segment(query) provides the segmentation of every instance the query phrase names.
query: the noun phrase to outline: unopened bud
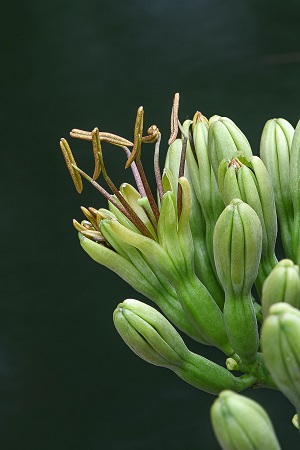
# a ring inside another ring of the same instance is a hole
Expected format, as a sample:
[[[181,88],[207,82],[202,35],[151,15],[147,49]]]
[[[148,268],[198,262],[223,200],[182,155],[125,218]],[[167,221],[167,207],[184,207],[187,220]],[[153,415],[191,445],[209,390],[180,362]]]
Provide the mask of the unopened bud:
[[[300,285],[299,270],[298,266],[294,264],[292,260],[284,259],[275,266],[265,281],[263,286],[262,295],[262,307],[263,317],[266,318],[271,305],[276,303],[283,302],[287,303],[299,309],[300,291]]]
[[[269,314],[263,325],[261,338],[263,351],[266,365],[277,386],[283,393],[295,406],[298,412],[300,409],[300,361],[299,357],[300,353],[300,311],[286,303],[278,303],[271,306],[269,310]]]
[[[211,419],[214,431],[219,443],[224,450],[253,450],[257,449],[280,450],[280,446],[270,419],[264,409],[256,402],[248,398],[231,391],[226,390],[222,392],[212,405],[211,412]]]

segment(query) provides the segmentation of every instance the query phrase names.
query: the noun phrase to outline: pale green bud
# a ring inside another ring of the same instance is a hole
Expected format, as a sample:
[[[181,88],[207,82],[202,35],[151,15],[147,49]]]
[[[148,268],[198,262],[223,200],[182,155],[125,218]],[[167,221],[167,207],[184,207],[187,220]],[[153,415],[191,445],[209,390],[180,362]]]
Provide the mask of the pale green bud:
[[[248,294],[256,278],[261,254],[262,238],[262,227],[258,216],[254,210],[246,203],[239,199],[234,199],[224,210],[217,221],[214,232],[214,255],[217,272],[221,283],[226,293],[230,295],[244,295]]]
[[[248,398],[227,390],[222,392],[214,402],[211,409],[211,420],[216,437],[223,450],[256,450],[260,449],[275,450],[280,450],[280,445],[278,441],[272,424],[265,410],[256,402]]]
[[[300,193],[299,189],[300,179],[300,119],[295,130],[291,148],[290,165],[290,190],[294,211],[294,221],[292,233],[292,250],[293,258],[294,262],[297,262],[298,255],[300,244]]]
[[[217,116],[213,116],[209,121],[208,140],[208,148],[210,161],[213,168],[216,179],[218,178],[218,170],[220,162],[224,159],[231,159],[235,157],[245,157],[247,161],[251,159],[252,153],[250,145],[246,137],[238,127],[229,118]]]
[[[253,155],[249,162],[243,163],[240,159],[235,158],[230,161],[222,161],[219,168],[219,176],[218,180],[221,193],[226,205],[234,198],[240,198],[251,206],[257,214],[261,222],[262,230],[262,252],[261,259],[256,286],[260,295],[263,282],[277,261],[275,254],[275,246],[277,234],[277,220],[273,189],[270,177],[265,166],[259,157]]]
[[[240,391],[257,382],[257,379],[251,375],[244,375],[240,377],[235,377],[224,368],[201,356],[189,351],[178,333],[172,325],[157,311],[153,308],[139,301],[131,299],[128,299],[120,303],[114,312],[113,318],[115,326],[121,337],[134,353],[146,361],[155,365],[168,368],[175,372],[178,376],[188,383],[204,391],[215,394],[226,388]]]
[[[294,129],[290,123],[282,118],[277,119],[272,119],[267,121],[263,130],[260,145],[260,156],[264,163],[271,177],[274,193],[282,240],[286,255],[292,258],[292,234],[294,213],[289,184],[290,184],[290,157],[292,141],[294,133]]]
[[[299,309],[300,293],[300,285],[299,270],[298,266],[294,264],[292,260],[284,259],[279,262],[273,269],[265,281],[263,286],[262,295],[262,310],[264,319],[267,317],[269,309],[273,303],[285,302]]]
[[[234,199],[224,210],[217,221],[214,233],[214,246],[215,262],[218,275],[225,292],[225,301],[223,313],[225,326],[229,343],[245,364],[254,362],[258,346],[258,333],[256,315],[251,294],[251,288],[257,275],[261,252],[262,233],[260,220],[255,212],[250,206],[239,199]]]
[[[129,347],[139,356],[143,359],[153,364],[169,368],[173,368],[173,366],[182,366],[188,352],[188,350],[179,334],[166,318],[153,308],[141,302],[132,299],[128,299],[120,303],[114,312],[113,318],[116,329]]]
[[[267,368],[278,387],[283,393],[295,406],[298,412],[300,408],[300,311],[286,303],[278,303],[271,306],[269,310],[269,314],[263,325],[261,339],[263,352]]]

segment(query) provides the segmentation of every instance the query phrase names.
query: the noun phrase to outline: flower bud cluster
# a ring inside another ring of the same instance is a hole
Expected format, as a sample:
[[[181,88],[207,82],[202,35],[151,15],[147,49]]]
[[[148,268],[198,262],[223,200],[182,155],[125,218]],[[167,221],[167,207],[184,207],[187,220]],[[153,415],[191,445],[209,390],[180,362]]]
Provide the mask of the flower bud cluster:
[[[284,119],[269,119],[263,130],[259,156],[254,156],[247,138],[231,119],[215,115],[208,119],[199,112],[181,124],[178,118],[179,94],[175,94],[171,117],[171,136],[163,170],[160,170],[159,155],[161,135],[155,124],[143,136],[144,112],[142,107],[138,108],[132,141],[97,129],[92,131],[72,130],[71,136],[92,142],[95,165],[93,177],[79,169],[66,139],[60,143],[68,168],[78,192],[82,191],[82,177],[87,179],[108,201],[107,208],[82,208],[85,218],[82,223],[74,222],[82,248],[95,261],[114,271],[136,290],[155,303],[165,315],[136,300],[127,300],[119,304],[114,313],[115,327],[127,345],[145,361],[170,369],[187,382],[207,392],[217,394],[224,390],[212,408],[212,419],[218,440],[224,448],[262,448],[263,428],[270,437],[264,448],[277,449],[279,445],[269,420],[265,413],[251,401],[235,394],[251,385],[279,388],[295,406],[298,413],[300,408],[300,282],[298,265],[300,242],[300,120],[295,129]],[[137,188],[125,182],[118,189],[108,175],[105,167],[102,147],[103,143],[115,145],[124,151],[127,159],[125,167],[131,167]],[[199,343],[216,347],[227,356],[227,369],[189,351],[174,326]],[[142,164],[141,151],[144,144],[154,144],[154,173],[157,195],[153,194]],[[286,258],[278,262],[275,253],[278,227]],[[250,435],[245,426],[246,420],[257,433]],[[96,181],[101,175],[109,191]],[[234,376],[230,371],[239,371],[241,376]]]

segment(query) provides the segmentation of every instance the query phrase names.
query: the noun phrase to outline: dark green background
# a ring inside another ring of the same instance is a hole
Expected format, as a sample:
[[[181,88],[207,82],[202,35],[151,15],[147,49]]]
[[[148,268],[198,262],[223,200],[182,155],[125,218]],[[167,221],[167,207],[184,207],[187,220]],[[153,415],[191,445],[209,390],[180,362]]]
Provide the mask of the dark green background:
[[[96,264],[81,250],[72,223],[72,218],[82,219],[80,205],[100,207],[106,203],[86,182],[81,196],[76,194],[59,149],[59,139],[75,127],[91,130],[94,126],[131,138],[136,109],[142,104],[146,110],[145,125],[157,124],[163,133],[162,151],[167,148],[171,102],[175,91],[181,92],[181,121],[198,109],[206,115],[219,114],[231,117],[246,133],[257,153],[261,131],[265,121],[272,117],[284,117],[295,125],[300,115],[299,77],[300,73],[300,3],[296,1],[191,0],[113,1],[30,0],[26,2],[4,3],[1,44],[2,89],[1,98],[1,285],[0,346],[0,446],[2,450],[137,450],[141,449],[172,450],[218,449],[209,421],[209,407],[214,398],[187,385],[170,372],[148,365],[131,353],[119,338],[112,324],[112,312],[118,302],[128,297],[142,298],[114,274]],[[294,408],[278,393],[248,390],[247,395],[257,399],[265,406],[277,428],[279,437],[285,449],[299,449],[298,434],[290,423]],[[124,157],[117,149],[105,154],[109,172],[117,184],[132,178],[124,170]],[[91,173],[92,159],[85,143],[72,142],[79,165]],[[152,150],[144,151],[145,165],[151,170]],[[190,348],[207,355],[207,349],[202,349],[187,340]],[[223,361],[216,352],[215,360]]]

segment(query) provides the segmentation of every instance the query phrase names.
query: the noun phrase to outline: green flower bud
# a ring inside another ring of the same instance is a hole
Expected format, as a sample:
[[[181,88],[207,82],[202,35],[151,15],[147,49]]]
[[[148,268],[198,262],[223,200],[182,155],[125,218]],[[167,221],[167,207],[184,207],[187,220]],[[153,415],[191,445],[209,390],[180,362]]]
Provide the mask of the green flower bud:
[[[271,306],[268,316],[263,325],[262,330],[261,342],[266,365],[277,386],[283,393],[295,406],[298,412],[300,411],[300,314],[299,310],[286,303],[278,303]]]
[[[110,220],[101,220],[101,230],[103,235],[111,247],[97,243],[85,237],[79,232],[79,238],[81,246],[92,259],[116,273],[136,290],[148,298],[155,302],[164,313],[177,327],[195,340],[205,344],[206,340],[200,335],[188,319],[177,297],[176,291],[172,286],[169,281],[147,258],[143,257],[137,249],[130,245],[123,242],[112,230]]]
[[[208,223],[207,218],[203,213],[203,209],[199,201],[199,197],[202,192],[201,184],[199,180],[202,180],[203,176],[206,177],[206,173],[203,167],[203,162],[201,159],[201,172],[200,170],[199,155],[196,160],[189,141],[187,145],[185,171],[185,175],[189,181],[192,199],[192,206],[189,221],[192,237],[194,249],[194,257],[195,273],[208,290],[221,309],[223,308],[224,300],[224,294],[216,276],[214,264],[212,257],[212,232],[217,218]],[[163,180],[167,175],[168,179],[172,178],[166,187],[165,191],[172,190],[177,196],[177,183],[182,147],[182,141],[177,139],[169,147],[166,159]],[[222,209],[216,212],[216,203],[211,201],[211,205],[215,205],[212,209],[210,206],[209,210],[219,215]],[[189,126],[192,121],[186,121],[183,126],[189,134]],[[206,192],[212,194],[209,186],[206,186]],[[213,172],[212,173],[216,189],[218,189]],[[206,152],[201,147],[201,155]],[[173,177],[170,177],[169,171],[171,171]],[[195,129],[200,125],[200,123],[196,125]]]
[[[286,255],[290,258],[292,257],[292,234],[294,214],[293,207],[289,185],[290,183],[290,157],[292,141],[294,133],[294,129],[288,121],[279,118],[268,120],[263,129],[260,146],[260,156],[266,167],[271,178],[273,187],[277,212],[280,226],[281,236]]]
[[[222,161],[219,168],[219,176],[218,180],[221,193],[226,205],[234,198],[239,198],[250,205],[257,214],[261,222],[262,230],[262,252],[261,259],[256,286],[259,293],[261,293],[262,285],[264,281],[277,261],[276,257],[274,252],[277,234],[277,218],[273,190],[271,180],[266,168],[260,158],[253,156],[250,161],[244,164],[237,157],[229,161]]]
[[[224,159],[231,159],[235,157],[243,157],[249,161],[252,156],[252,151],[249,142],[245,136],[233,121],[225,117],[214,116],[209,120],[208,141],[208,147],[210,162],[217,180],[218,177],[218,170],[220,162]]]
[[[225,291],[230,295],[247,295],[251,289],[257,275],[259,261],[261,255],[262,229],[260,221],[254,210],[246,203],[239,199],[234,199],[224,210],[218,220],[214,232],[214,250],[215,262],[219,278]]]
[[[275,266],[265,281],[263,286],[262,295],[262,310],[264,319],[267,317],[269,309],[273,303],[285,302],[299,309],[300,293],[300,285],[299,270],[298,266],[294,264],[292,260],[287,259],[283,259]]]
[[[214,246],[215,262],[218,275],[225,292],[224,319],[228,338],[233,350],[237,353],[244,363],[250,363],[254,361],[258,346],[258,334],[256,316],[251,294],[251,288],[257,275],[261,252],[262,233],[260,220],[255,212],[250,206],[239,199],[235,199],[225,209],[218,219],[214,233]]]
[[[296,264],[297,260],[300,246],[300,193],[299,189],[300,179],[300,119],[295,130],[291,148],[290,163],[290,190],[294,211],[294,221],[292,233],[292,258]]]
[[[239,391],[245,389],[258,380],[251,375],[244,375],[240,377],[235,377],[224,368],[201,356],[189,351],[180,336],[170,323],[155,309],[136,300],[128,299],[120,303],[114,312],[113,318],[115,326],[120,335],[127,345],[140,357],[146,361],[155,365],[168,368],[173,371],[186,382],[200,389],[213,394],[219,393],[222,389],[227,388]]]
[[[256,402],[248,398],[227,390],[222,392],[214,402],[211,409],[211,420],[215,434],[219,443],[224,450],[255,450],[259,449],[280,450],[280,445],[278,441],[272,424],[265,410]]]
[[[180,336],[166,318],[153,308],[141,302],[132,299],[128,299],[120,303],[114,312],[113,318],[116,329],[127,344],[138,356],[153,364],[169,368],[173,368],[173,366],[182,366],[186,357],[188,350]]]
[[[213,252],[213,232],[215,224],[220,214],[224,208],[224,203],[221,197],[214,172],[210,163],[208,151],[208,127],[207,123],[204,119],[196,123],[187,146],[186,159],[186,164],[195,194],[200,204],[205,219],[206,229],[206,245],[212,268],[215,270]],[[183,124],[189,126],[190,121],[185,121]],[[188,135],[189,128],[185,131]]]

